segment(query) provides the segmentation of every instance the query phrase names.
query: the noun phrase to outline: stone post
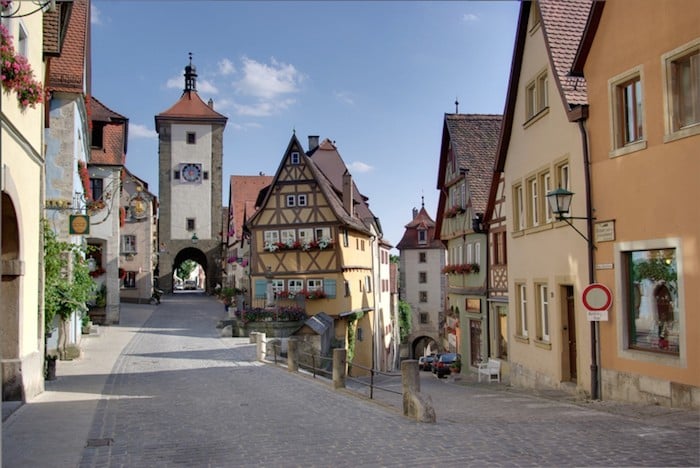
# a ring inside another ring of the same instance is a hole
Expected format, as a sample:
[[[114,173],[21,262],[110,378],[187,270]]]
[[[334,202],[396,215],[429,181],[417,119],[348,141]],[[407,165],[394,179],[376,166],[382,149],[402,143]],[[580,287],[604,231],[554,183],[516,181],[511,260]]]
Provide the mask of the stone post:
[[[420,393],[420,379],[417,360],[406,360],[401,363],[402,379],[403,403],[403,415],[421,422],[436,423],[436,416],[431,397],[427,395],[425,396]]]
[[[249,343],[252,344],[257,343],[257,336],[258,332],[252,331],[250,332],[249,333]]]
[[[297,340],[291,337],[288,341],[288,347],[287,351],[288,355],[287,359],[288,361],[288,372],[298,372],[298,358],[297,354],[298,346]]]
[[[332,375],[333,385],[334,389],[345,388],[346,384],[347,354],[347,350],[343,348],[339,349],[333,349]]]
[[[401,362],[402,384],[402,391],[404,395],[409,392],[420,393],[420,379],[417,360],[405,360]]]
[[[256,335],[257,340],[256,343],[257,359],[260,361],[264,361],[266,357],[266,334],[258,332]]]

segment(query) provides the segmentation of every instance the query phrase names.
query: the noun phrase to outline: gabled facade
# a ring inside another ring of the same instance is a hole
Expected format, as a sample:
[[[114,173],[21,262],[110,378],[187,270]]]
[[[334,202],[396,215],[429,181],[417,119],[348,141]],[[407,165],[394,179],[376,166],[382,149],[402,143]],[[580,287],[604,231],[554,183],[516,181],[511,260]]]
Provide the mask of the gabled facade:
[[[339,342],[348,344],[351,362],[370,369],[376,357],[374,337],[376,300],[373,267],[373,234],[378,226],[366,203],[366,199],[359,193],[336,148],[328,139],[324,141],[306,154],[296,136],[292,137],[272,182],[266,192],[258,210],[248,221],[246,226],[250,233],[251,250],[250,269],[253,305],[270,304],[269,292],[273,293],[276,304],[304,295],[308,298],[303,305],[309,316],[324,312],[335,319],[335,337]],[[364,374],[359,367],[352,372]]]
[[[0,318],[0,353],[2,372],[2,401],[27,400],[44,390],[43,363],[44,353],[42,262],[40,221],[43,215],[44,185],[44,150],[43,145],[44,107],[40,101],[33,105],[25,105],[10,81],[3,63],[0,124],[1,217],[1,241],[2,280],[0,284],[0,300],[2,304]],[[45,67],[42,44],[43,28],[43,11],[36,11],[36,5],[30,2],[4,2],[0,7],[2,29],[3,59],[11,43],[14,57],[21,55],[25,56],[33,74],[33,79],[43,86],[45,77]]]
[[[89,182],[88,196],[86,202],[87,213],[90,217],[90,233],[86,240],[91,250],[88,255],[91,260],[92,274],[98,286],[99,296],[104,298],[104,309],[99,304],[89,312],[94,323],[119,324],[120,304],[120,293],[119,256],[121,252],[120,240],[120,208],[122,173],[126,157],[127,145],[128,119],[110,109],[94,97],[90,97],[91,125],[90,158],[87,168]]]
[[[250,290],[248,261],[250,257],[250,246],[249,237],[244,230],[245,221],[254,214],[258,207],[259,193],[271,184],[273,177],[261,174],[256,176],[248,176],[236,175],[230,176],[228,196],[227,227],[224,235],[226,250],[223,266],[224,274],[224,280],[222,286],[240,289]]]
[[[446,275],[447,301],[445,305],[445,323],[440,325],[445,337],[441,346],[442,350],[461,353],[463,363],[475,366],[487,356],[487,261],[487,238],[483,221],[492,177],[494,160],[501,124],[501,115],[471,114],[456,114],[445,114],[443,127],[437,187],[440,192],[436,228],[436,235],[447,248],[447,264],[443,271]]]
[[[399,251],[400,279],[400,298],[411,306],[411,330],[407,338],[410,348],[408,357],[414,358],[439,352],[438,344],[440,340],[439,325],[444,322],[445,286],[446,278],[442,271],[446,263],[446,253],[444,244],[435,237],[435,224],[422,203],[421,209],[413,209],[413,219],[406,225],[402,240],[396,245]]]
[[[121,302],[148,303],[153,293],[154,277],[154,271],[157,264],[157,198],[148,191],[148,184],[124,168],[123,170],[119,217],[120,223],[120,241],[119,264],[120,296]]]
[[[598,228],[594,231],[596,280],[611,289],[613,299],[608,320],[600,322],[601,392],[603,399],[615,399],[700,409],[700,273],[697,266],[700,214],[695,203],[700,198],[698,150],[700,146],[700,9],[694,0],[663,2],[644,0],[635,2],[633,9],[623,2],[608,2],[596,4],[574,66],[574,73],[583,73],[588,84],[590,112],[586,123],[590,137],[592,199]]]
[[[568,77],[568,73],[583,32],[591,1],[570,2],[543,1],[521,3],[503,125],[495,171],[503,173],[507,233],[509,309],[508,315],[510,382],[517,386],[566,389],[574,393],[595,393],[591,379],[591,328],[579,298],[589,282],[588,253],[587,242],[576,234],[566,222],[558,221],[548,206],[546,195],[557,187],[575,192],[570,214],[585,216],[587,187],[585,183],[584,146],[579,125],[574,120],[584,112],[586,101],[586,83],[584,79]]]

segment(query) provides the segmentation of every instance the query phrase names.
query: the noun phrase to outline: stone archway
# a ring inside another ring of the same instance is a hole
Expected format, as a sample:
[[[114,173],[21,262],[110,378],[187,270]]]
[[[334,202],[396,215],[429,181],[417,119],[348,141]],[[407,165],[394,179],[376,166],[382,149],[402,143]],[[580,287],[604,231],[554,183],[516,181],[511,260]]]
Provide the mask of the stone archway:
[[[424,355],[429,354],[437,353],[439,350],[438,341],[434,338],[429,336],[423,335],[424,336],[419,336],[414,339],[411,344],[411,352],[413,358],[417,358]]]
[[[196,247],[188,247],[179,251],[175,257],[173,262],[171,271],[175,272],[181,264],[187,260],[192,260],[200,265],[205,273],[204,284],[201,285],[205,291],[209,291],[214,286],[208,284],[211,280],[207,274],[209,265],[208,264],[208,260],[206,254]]]
[[[2,238],[1,242],[2,264],[2,276],[0,297],[3,305],[0,309],[0,356],[2,364],[2,401],[23,400],[21,365],[19,353],[20,290],[21,270],[19,225],[14,204],[12,200],[6,193],[2,193]]]

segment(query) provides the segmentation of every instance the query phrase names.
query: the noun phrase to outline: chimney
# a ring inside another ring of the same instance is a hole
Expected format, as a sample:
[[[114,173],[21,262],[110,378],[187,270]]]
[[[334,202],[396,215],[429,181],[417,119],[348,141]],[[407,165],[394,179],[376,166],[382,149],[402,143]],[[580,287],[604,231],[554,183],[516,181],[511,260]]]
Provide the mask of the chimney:
[[[418,213],[418,209],[414,207],[412,210],[412,219],[415,219],[417,217]]]
[[[354,217],[353,203],[353,199],[352,194],[353,193],[352,186],[352,177],[349,172],[346,171],[343,175],[343,205],[349,215]]]
[[[317,135],[309,135],[308,138],[308,151],[311,152],[316,149],[319,145],[319,136]]]
[[[214,108],[214,102],[212,98],[211,97],[208,101],[207,105],[213,110]]]

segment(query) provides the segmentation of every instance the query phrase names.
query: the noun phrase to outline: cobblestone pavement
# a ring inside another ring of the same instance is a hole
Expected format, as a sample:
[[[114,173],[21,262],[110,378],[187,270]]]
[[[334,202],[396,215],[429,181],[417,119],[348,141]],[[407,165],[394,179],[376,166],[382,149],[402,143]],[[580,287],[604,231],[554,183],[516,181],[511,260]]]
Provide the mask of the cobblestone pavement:
[[[547,398],[495,384],[480,384],[469,380],[437,379],[425,372],[422,376],[422,392],[431,396],[438,416],[435,424],[416,423],[400,415],[400,397],[385,392],[373,402],[360,395],[362,391],[333,391],[326,380],[288,372],[284,366],[255,362],[255,349],[246,338],[220,338],[215,327],[224,314],[221,304],[205,296],[190,294],[166,297],[124,347],[106,381],[77,460],[80,467],[261,466],[613,466],[700,466],[700,423],[695,412],[658,410],[659,417],[645,417],[642,410],[630,414],[591,404],[577,404],[557,396]],[[3,443],[27,444],[26,450],[35,449],[41,441],[17,439],[3,427]],[[400,379],[387,379],[385,386],[400,386]]]

